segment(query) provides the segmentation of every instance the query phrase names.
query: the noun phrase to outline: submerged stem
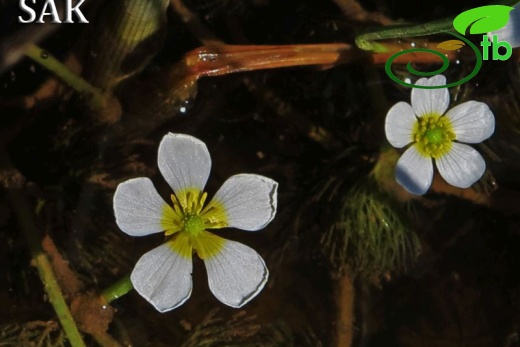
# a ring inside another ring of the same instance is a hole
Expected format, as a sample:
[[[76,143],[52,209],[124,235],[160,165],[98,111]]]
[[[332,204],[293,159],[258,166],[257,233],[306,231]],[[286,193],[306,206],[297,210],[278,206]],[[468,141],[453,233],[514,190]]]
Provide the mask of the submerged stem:
[[[26,239],[30,249],[32,257],[37,268],[45,290],[71,346],[76,347],[85,347],[85,344],[73,318],[66,303],[50,262],[43,250],[36,226],[35,224],[30,205],[25,196],[17,189],[10,188],[9,194],[17,218],[21,229]]]
[[[52,72],[76,91],[81,94],[86,94],[91,97],[87,99],[92,109],[98,110],[104,107],[107,103],[107,99],[101,90],[93,86],[73,72],[57,59],[41,48],[33,44],[31,44],[26,47],[24,54],[47,69]]]
[[[122,278],[113,284],[109,287],[102,291],[101,296],[107,304],[120,297],[125,295],[133,289],[133,286],[130,280],[130,275],[126,275],[126,276]]]
[[[393,39],[407,37],[413,37],[424,36],[448,32],[454,30],[452,25],[453,19],[450,18],[434,22],[423,24],[414,24],[400,25],[382,28],[375,31],[363,34],[356,37],[356,44],[360,49],[372,51],[378,53],[385,53],[391,50],[383,43],[376,43],[375,41],[387,39]]]
[[[348,346],[352,345],[354,334],[354,305],[355,293],[351,274],[344,274],[339,276],[336,283],[336,301],[338,309],[337,316],[335,345],[339,347]]]

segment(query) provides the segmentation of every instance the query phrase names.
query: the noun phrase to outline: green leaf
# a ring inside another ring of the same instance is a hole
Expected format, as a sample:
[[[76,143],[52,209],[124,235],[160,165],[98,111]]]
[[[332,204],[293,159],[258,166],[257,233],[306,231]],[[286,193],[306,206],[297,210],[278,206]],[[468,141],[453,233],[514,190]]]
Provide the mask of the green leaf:
[[[509,13],[513,8],[513,7],[501,5],[489,5],[471,9],[463,12],[456,17],[453,22],[453,25],[456,30],[463,35],[465,35],[467,29],[470,28],[470,34],[483,34],[500,29],[501,28],[506,25],[509,19]]]

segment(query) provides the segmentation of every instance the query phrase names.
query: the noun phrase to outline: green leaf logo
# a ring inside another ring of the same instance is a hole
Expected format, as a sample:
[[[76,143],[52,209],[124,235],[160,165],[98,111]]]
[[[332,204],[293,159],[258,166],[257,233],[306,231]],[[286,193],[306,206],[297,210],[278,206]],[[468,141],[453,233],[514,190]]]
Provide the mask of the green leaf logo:
[[[450,40],[439,43],[437,46],[437,48],[445,50],[449,50],[449,51],[453,50],[457,50],[461,48],[465,45],[463,41],[457,40]]]
[[[470,29],[469,34],[483,34],[500,29],[501,28],[506,25],[509,19],[509,12],[515,8],[503,5],[489,5],[471,9],[463,12],[456,17],[453,22],[453,25],[456,30],[464,36],[469,26]]]

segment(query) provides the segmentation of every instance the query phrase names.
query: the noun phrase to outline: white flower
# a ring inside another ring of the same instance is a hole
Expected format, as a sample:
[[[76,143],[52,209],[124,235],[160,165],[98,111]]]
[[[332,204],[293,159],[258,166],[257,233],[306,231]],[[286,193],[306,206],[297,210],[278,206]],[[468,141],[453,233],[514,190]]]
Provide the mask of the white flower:
[[[206,230],[230,227],[251,231],[262,229],[274,218],[277,206],[277,182],[263,176],[251,174],[241,174],[230,177],[223,185],[208,204],[204,205],[207,195],[203,190],[210,173],[211,159],[206,145],[196,138],[186,135],[168,133],[161,141],[158,154],[158,167],[175,194],[171,194],[172,205],[167,204],[159,195],[148,178],[131,179],[118,185],[114,198],[114,208],[117,225],[126,233],[132,236],[143,236],[164,231],[166,238],[165,243],[143,255],[138,261],[131,275],[131,281],[136,291],[161,312],[172,310],[185,302],[192,292],[192,254],[194,250],[204,261],[208,275],[209,287],[218,300],[232,307],[242,307],[263,289],[268,277],[268,271],[263,260],[257,252],[245,245],[219,237]]]
[[[469,101],[461,104],[447,111],[449,104],[448,88],[428,89],[413,88],[411,95],[411,105],[405,102],[400,102],[394,105],[387,113],[385,125],[385,130],[388,141],[395,147],[401,148],[411,144],[398,161],[396,168],[396,179],[406,190],[413,194],[422,195],[429,189],[433,176],[433,162],[434,160],[441,176],[451,185],[462,188],[467,188],[477,181],[483,174],[485,170],[485,162],[479,153],[471,147],[460,142],[479,143],[492,135],[495,127],[494,117],[487,105],[481,102]],[[440,86],[446,84],[446,78],[442,75],[438,75],[431,78],[420,78],[415,85],[424,86]]]

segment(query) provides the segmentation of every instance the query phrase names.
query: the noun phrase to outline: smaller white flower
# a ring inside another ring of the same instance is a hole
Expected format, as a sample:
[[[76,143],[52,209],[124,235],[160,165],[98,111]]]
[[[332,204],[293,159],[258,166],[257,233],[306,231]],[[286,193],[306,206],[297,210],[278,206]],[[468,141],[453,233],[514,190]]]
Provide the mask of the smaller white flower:
[[[462,188],[467,188],[477,181],[483,174],[485,170],[485,162],[479,153],[471,147],[460,142],[477,143],[484,141],[493,134],[495,127],[495,118],[487,105],[481,102],[469,101],[461,104],[447,111],[449,104],[448,88],[430,89],[413,88],[411,95],[411,105],[405,102],[400,102],[394,105],[387,113],[385,124],[385,130],[388,141],[395,147],[400,148],[410,145],[397,162],[396,171],[396,181],[412,194],[423,195],[429,188],[433,178],[433,162],[434,160],[441,176],[451,185]],[[446,78],[442,75],[438,75],[431,78],[420,78],[415,85],[424,86],[440,86],[446,84]]]
[[[161,141],[158,154],[158,167],[175,194],[171,194],[172,206],[163,201],[148,178],[131,179],[118,185],[114,197],[114,208],[117,224],[124,232],[132,236],[143,236],[164,231],[166,238],[165,243],[143,255],[138,261],[131,275],[131,281],[136,291],[162,313],[182,305],[192,293],[192,252],[196,252],[205,263],[210,289],[219,301],[232,307],[242,307],[262,290],[268,278],[268,270],[263,260],[257,252],[245,245],[219,237],[207,230],[229,227],[250,231],[262,229],[274,218],[277,206],[277,183],[267,177],[251,174],[241,174],[230,177],[218,191],[209,203],[205,204],[207,195],[203,190],[210,173],[211,159],[206,145],[198,139],[187,135],[168,133]]]

